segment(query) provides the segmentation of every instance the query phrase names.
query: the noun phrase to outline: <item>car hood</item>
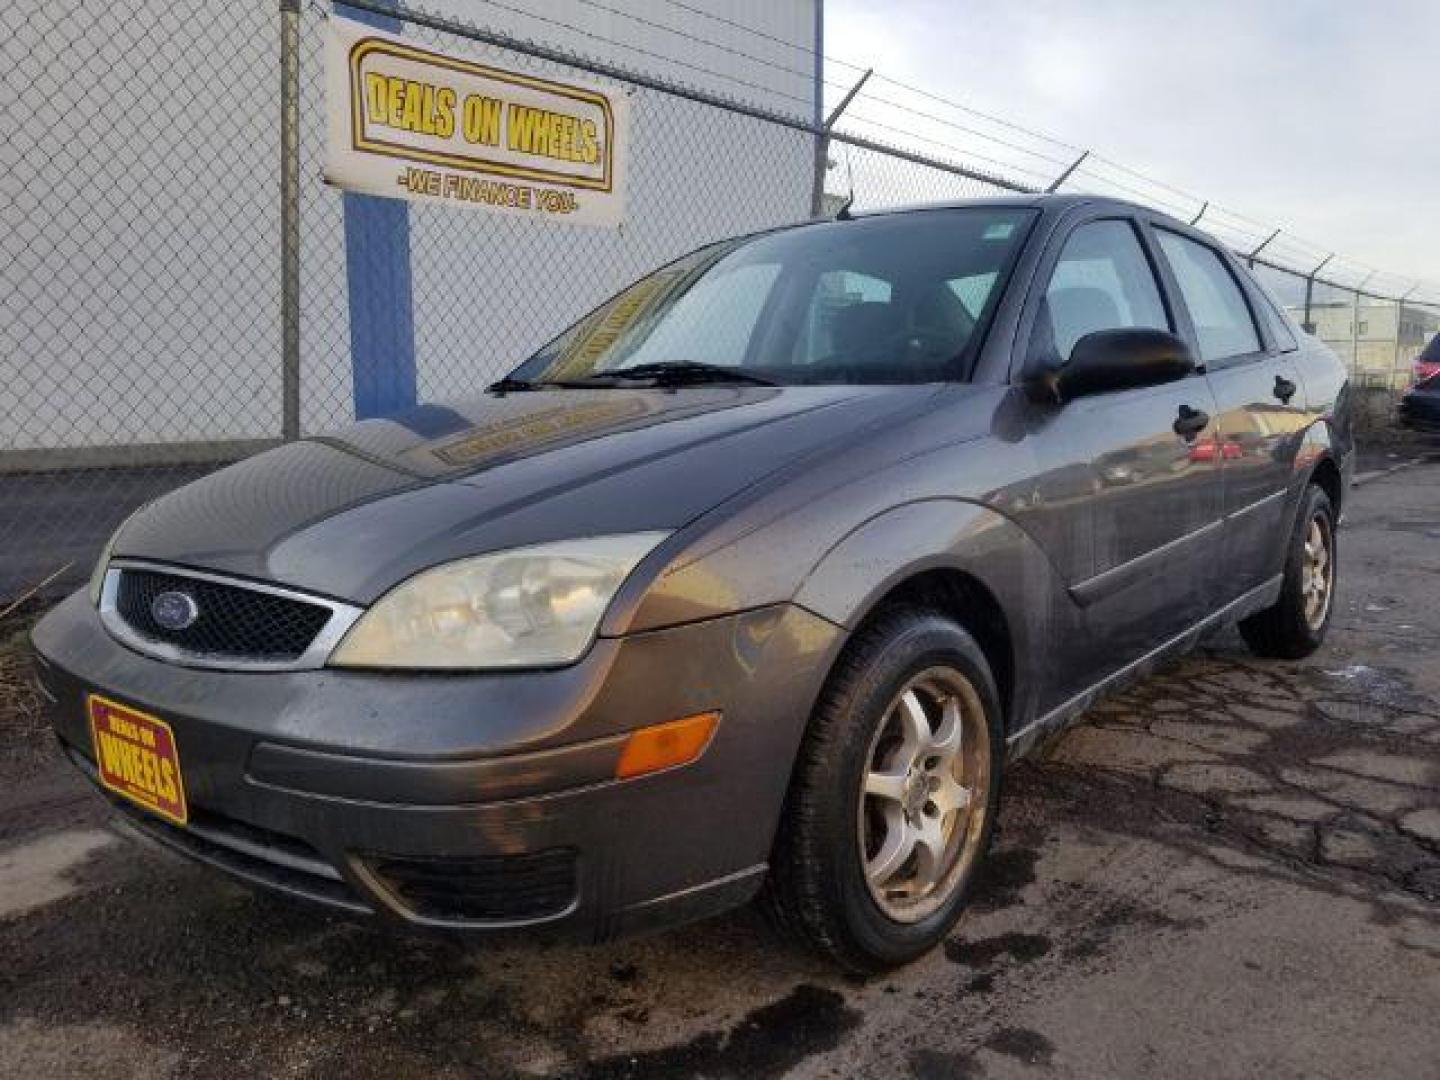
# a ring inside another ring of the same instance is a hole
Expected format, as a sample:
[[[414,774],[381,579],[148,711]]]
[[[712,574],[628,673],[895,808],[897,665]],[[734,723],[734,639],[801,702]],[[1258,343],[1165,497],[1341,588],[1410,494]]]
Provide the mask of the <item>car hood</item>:
[[[449,405],[428,405],[390,419],[365,421],[328,436],[310,438],[257,455],[161,497],[132,518],[117,537],[114,555],[170,562],[281,583],[367,604],[398,581],[426,567],[471,554],[576,537],[676,529],[766,476],[843,442],[849,445],[864,430],[934,394],[934,387],[766,387],[708,386],[677,389],[550,390],[485,396]]]

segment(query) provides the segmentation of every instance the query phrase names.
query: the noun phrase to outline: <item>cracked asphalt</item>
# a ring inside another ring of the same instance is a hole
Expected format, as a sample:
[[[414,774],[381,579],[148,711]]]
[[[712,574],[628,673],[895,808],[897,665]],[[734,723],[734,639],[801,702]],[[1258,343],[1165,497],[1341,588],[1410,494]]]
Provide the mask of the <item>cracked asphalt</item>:
[[[19,613],[0,628],[0,1075],[36,1076],[651,1077],[905,1076],[922,1077],[1440,1077],[1440,462],[1377,478],[1352,492],[1341,537],[1342,580],[1330,643],[1305,663],[1271,663],[1250,658],[1233,632],[1102,707],[1009,777],[999,839],[973,907],[943,950],[892,976],[847,980],[777,941],[749,911],[649,939],[592,947],[403,936],[244,890],[207,872],[111,836],[102,802],[52,753],[23,673]]]

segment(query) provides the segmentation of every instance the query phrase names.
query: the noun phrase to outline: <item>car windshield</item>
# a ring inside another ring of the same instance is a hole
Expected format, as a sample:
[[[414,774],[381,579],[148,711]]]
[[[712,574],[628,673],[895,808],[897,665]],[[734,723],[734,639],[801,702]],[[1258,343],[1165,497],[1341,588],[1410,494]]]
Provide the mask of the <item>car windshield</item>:
[[[711,245],[644,278],[589,314],[515,370],[502,384],[516,389],[545,384],[601,386],[670,378],[785,384],[936,382],[963,379],[1035,211],[1009,207],[974,207],[902,213],[807,226]]]
[[[1417,358],[1421,361],[1428,363],[1440,363],[1440,334],[1436,334]]]

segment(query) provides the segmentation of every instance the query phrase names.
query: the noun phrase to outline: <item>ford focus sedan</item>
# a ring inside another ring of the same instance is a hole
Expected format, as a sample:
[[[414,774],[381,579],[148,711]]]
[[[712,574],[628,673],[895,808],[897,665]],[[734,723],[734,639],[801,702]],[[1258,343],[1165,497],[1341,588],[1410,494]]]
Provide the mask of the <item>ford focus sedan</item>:
[[[656,271],[583,318],[482,394],[278,447],[155,500],[117,530],[86,589],[55,608],[33,633],[61,744],[137,833],[249,882],[358,913],[469,932],[542,927],[596,939],[693,920],[757,898],[795,937],[851,970],[877,970],[913,959],[944,937],[960,915],[994,827],[1005,768],[1107,693],[1228,623],[1263,657],[1300,657],[1320,646],[1333,613],[1339,518],[1353,462],[1345,370],[1325,347],[1299,332],[1236,260],[1209,237],[1154,211],[1072,195],[916,208],[809,224],[714,244]]]

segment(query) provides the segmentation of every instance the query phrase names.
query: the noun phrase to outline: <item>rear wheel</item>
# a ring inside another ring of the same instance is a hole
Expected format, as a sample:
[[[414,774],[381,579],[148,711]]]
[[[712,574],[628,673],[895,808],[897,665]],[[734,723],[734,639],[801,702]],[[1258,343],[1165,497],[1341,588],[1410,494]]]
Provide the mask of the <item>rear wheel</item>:
[[[989,841],[998,804],[1003,737],[995,682],[980,648],[965,630],[939,613],[909,608],[884,613],[856,635],[831,677],[804,740],[778,836],[764,902],[778,922],[801,941],[854,971],[876,971],[904,963],[928,951],[948,933],[963,909],[965,895]]]
[[[1280,596],[1273,606],[1240,622],[1239,630],[1254,654],[1265,657],[1295,659],[1310,655],[1322,644],[1332,616],[1334,592],[1337,578],[1337,549],[1334,511],[1328,496],[1317,484],[1307,487],[1300,513],[1290,539]]]

